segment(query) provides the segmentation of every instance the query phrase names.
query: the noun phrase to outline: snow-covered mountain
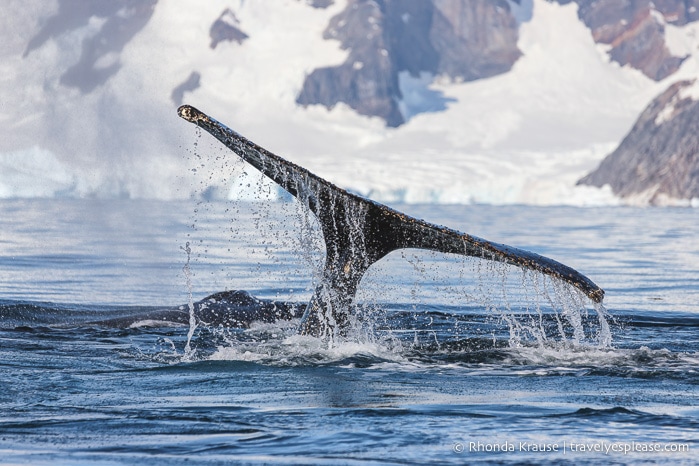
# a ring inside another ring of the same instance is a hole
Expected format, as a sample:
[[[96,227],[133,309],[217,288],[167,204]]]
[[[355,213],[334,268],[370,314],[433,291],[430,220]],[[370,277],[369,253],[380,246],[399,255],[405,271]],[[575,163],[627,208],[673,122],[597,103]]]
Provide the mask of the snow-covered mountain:
[[[342,48],[349,51],[347,59],[340,65],[317,69],[307,76],[297,102],[303,105],[321,104],[330,108],[339,102],[344,102],[361,114],[381,117],[392,127],[403,125],[410,115],[409,111],[430,110],[406,108],[401,87],[401,74],[418,78],[422,75],[446,77],[453,80],[468,81],[485,78],[509,71],[521,54],[517,46],[518,24],[508,0],[437,1],[411,0],[388,0],[381,2],[349,0],[343,11],[332,18],[324,33],[323,38],[338,40]],[[444,105],[436,108],[443,111]]]
[[[650,2],[511,0],[347,1],[141,0],[57,1],[5,0],[0,17],[0,123],[0,197],[69,196],[177,198],[198,195],[250,196],[240,163],[175,115],[176,106],[183,102],[197,106],[263,146],[344,187],[386,202],[463,202],[557,204],[610,204],[626,193],[613,184],[601,188],[575,184],[619,145],[645,107],[674,84],[699,77],[698,1],[665,0]],[[671,192],[664,198],[691,198],[685,192]],[[668,112],[666,126],[675,114]]]

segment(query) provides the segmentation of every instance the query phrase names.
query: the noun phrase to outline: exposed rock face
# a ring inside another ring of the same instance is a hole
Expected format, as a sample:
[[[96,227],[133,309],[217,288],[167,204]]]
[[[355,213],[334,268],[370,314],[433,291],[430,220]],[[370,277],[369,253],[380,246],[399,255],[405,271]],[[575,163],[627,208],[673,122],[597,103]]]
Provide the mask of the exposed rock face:
[[[417,77],[422,71],[447,76],[453,79],[467,81],[491,76],[508,71],[521,54],[517,47],[518,25],[506,0],[434,0],[430,2],[422,0],[350,0],[346,9],[332,19],[323,38],[339,40],[343,49],[349,49],[349,57],[342,65],[314,70],[306,79],[297,100],[302,105],[320,104],[331,108],[339,102],[344,102],[361,114],[381,117],[390,126],[394,127],[406,122],[397,105],[401,97],[398,74],[404,70]]]
[[[185,93],[194,91],[200,87],[200,82],[201,76],[199,72],[193,71],[185,81],[179,85],[174,88],[171,94],[171,99],[175,105],[175,106],[179,107],[183,102]]]
[[[699,0],[661,0],[651,2],[647,0],[573,0],[579,5],[578,16],[591,30],[595,42],[611,45],[610,58],[622,65],[629,65],[641,71],[650,78],[659,81],[674,73],[686,58],[673,56],[666,45],[664,23],[680,25],[699,20]],[[559,0],[561,4],[571,3],[571,0]]]
[[[58,12],[48,20],[37,34],[30,40],[24,53],[26,56],[49,40],[71,30],[87,25],[91,17],[106,19],[97,34],[86,38],[83,42],[81,55],[78,62],[67,69],[61,77],[60,82],[64,85],[80,89],[84,93],[88,93],[104,83],[120,69],[118,55],[131,38],[147,24],[153,13],[157,0],[95,0],[91,1],[75,0],[59,0]]]
[[[641,196],[642,200],[653,204],[662,203],[663,198],[684,199],[699,198],[699,89],[696,81],[682,81],[673,85],[654,100],[643,112],[630,132],[615,151],[604,159],[597,169],[582,179],[577,183],[598,186],[609,184],[615,193],[622,197]]]
[[[230,9],[226,9],[212,25],[209,33],[211,40],[210,48],[215,49],[220,42],[226,41],[235,42],[242,44],[249,36],[239,28],[240,23],[236,16]]]
[[[506,1],[466,2],[458,0],[434,0],[435,12],[430,30],[430,39],[438,55],[437,69],[431,70],[458,80],[469,81],[492,76],[509,71],[514,63],[522,55],[516,45],[518,38],[518,25],[510,10],[510,5]]]
[[[333,4],[334,4],[334,0],[306,0],[306,3],[314,8],[320,9],[324,9],[327,8]]]
[[[397,74],[388,52],[390,39],[384,36],[385,15],[378,3],[371,1],[351,1],[346,10],[332,19],[324,34],[324,38],[336,38],[340,40],[343,48],[350,50],[348,59],[341,66],[316,69],[307,77],[297,101],[300,105],[321,104],[331,108],[339,102],[345,102],[361,114],[382,117],[389,126],[399,126],[403,121],[395,98],[400,95]]]

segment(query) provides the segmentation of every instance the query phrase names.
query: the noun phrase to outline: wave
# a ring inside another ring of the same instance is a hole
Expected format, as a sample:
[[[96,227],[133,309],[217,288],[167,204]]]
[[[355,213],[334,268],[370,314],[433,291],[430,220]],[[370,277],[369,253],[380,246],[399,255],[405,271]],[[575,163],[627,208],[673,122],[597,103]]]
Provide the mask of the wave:
[[[575,422],[580,419],[585,419],[593,421],[603,421],[623,424],[646,425],[656,428],[663,427],[674,427],[686,429],[695,429],[699,428],[699,422],[692,418],[675,414],[656,413],[635,409],[631,409],[620,406],[600,409],[588,407],[581,408],[573,412],[549,415],[553,418],[559,418],[570,419]]]
[[[458,313],[457,309],[433,310],[418,313],[398,310],[382,310],[369,327],[361,326],[348,336],[334,340],[324,340],[296,334],[297,320],[253,324],[247,329],[200,325],[193,334],[190,352],[184,350],[187,335],[186,326],[134,326],[127,328],[105,328],[100,322],[161,309],[153,306],[99,306],[0,300],[0,328],[22,333],[29,338],[75,339],[89,345],[92,338],[127,339],[133,346],[129,357],[149,358],[156,362],[169,364],[208,361],[244,362],[272,366],[348,366],[407,371],[446,370],[468,371],[474,375],[495,374],[499,371],[525,376],[605,376],[635,378],[695,379],[699,356],[689,345],[668,349],[666,340],[656,340],[656,347],[649,347],[657,334],[675,326],[684,329],[683,340],[696,341],[699,334],[699,318],[682,315],[655,317],[625,315],[613,324],[612,333],[639,333],[635,339],[646,343],[635,346],[604,345],[592,340],[577,341],[561,338],[512,340],[509,324],[486,310],[473,308]],[[544,315],[549,326],[556,324],[555,315]],[[596,316],[587,316],[585,325],[594,325]],[[526,318],[518,323],[532,325]]]

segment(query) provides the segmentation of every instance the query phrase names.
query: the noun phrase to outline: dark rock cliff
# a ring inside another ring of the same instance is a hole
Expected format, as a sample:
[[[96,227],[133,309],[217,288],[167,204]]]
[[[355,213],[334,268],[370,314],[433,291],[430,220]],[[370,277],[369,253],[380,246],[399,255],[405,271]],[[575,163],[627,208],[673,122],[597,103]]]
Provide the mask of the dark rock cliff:
[[[696,85],[694,81],[682,81],[673,85],[653,101],[642,113],[629,133],[616,150],[605,158],[597,169],[582,179],[578,183],[600,187],[609,184],[616,195],[626,197],[640,195],[651,204],[662,203],[663,198],[686,199],[699,198],[699,101],[693,100],[690,91],[691,87]]]
[[[216,21],[211,26],[209,35],[211,39],[210,48],[215,49],[220,42],[228,41],[242,44],[249,36],[240,29],[240,23],[233,11],[227,8],[222,13]]]
[[[508,71],[521,54],[517,47],[518,25],[506,0],[434,0],[430,2],[423,0],[350,0],[345,10],[333,18],[324,34],[324,38],[339,40],[342,48],[349,51],[349,56],[342,65],[317,69],[307,76],[296,102],[304,106],[318,104],[331,108],[339,102],[344,102],[361,114],[381,117],[390,126],[394,127],[406,122],[397,105],[401,95],[398,74],[405,71],[416,77],[421,71],[446,76],[454,80],[467,81],[491,76]]]
[[[183,103],[184,99],[184,95],[189,92],[191,93],[200,87],[201,76],[199,72],[192,71],[186,80],[174,88],[171,94],[171,99],[175,105],[175,106],[179,107]]]
[[[80,59],[77,63],[71,66],[62,74],[60,81],[63,85],[77,88],[84,93],[89,93],[115,75],[121,67],[118,55],[126,45],[149,21],[153,13],[157,0],[59,0],[57,13],[48,19],[36,35],[31,38],[24,53],[25,57],[50,39],[55,38],[66,32],[85,26],[94,17],[106,20],[96,35],[87,37],[82,43]]]
[[[596,42],[612,46],[609,53],[611,59],[622,65],[628,65],[641,71],[650,78],[659,81],[674,73],[686,58],[673,56],[666,45],[664,23],[680,25],[699,20],[699,0],[658,0],[654,1],[642,0],[557,0],[562,4],[574,2],[578,5],[578,16],[590,29]]]
[[[511,12],[509,3],[504,1],[466,2],[455,0],[434,0],[435,11],[430,30],[430,39],[438,55],[437,68],[428,70],[458,80],[469,81],[488,77],[507,72],[522,54],[517,47],[518,35],[518,24]]]
[[[324,34],[324,38],[334,38],[340,40],[343,49],[349,49],[349,56],[341,66],[316,69],[306,78],[297,102],[302,105],[321,104],[331,108],[339,102],[345,102],[361,114],[383,118],[389,126],[397,126],[403,122],[396,99],[400,94],[397,74],[388,51],[391,47],[391,39],[384,34],[386,21],[384,8],[372,1],[352,1],[344,11],[332,19]]]

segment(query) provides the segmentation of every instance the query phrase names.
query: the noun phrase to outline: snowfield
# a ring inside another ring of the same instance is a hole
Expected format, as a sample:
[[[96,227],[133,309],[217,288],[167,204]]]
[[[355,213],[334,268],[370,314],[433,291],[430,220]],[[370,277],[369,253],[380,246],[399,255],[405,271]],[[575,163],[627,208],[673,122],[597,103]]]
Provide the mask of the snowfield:
[[[229,154],[208,137],[177,117],[171,94],[193,71],[201,74],[201,87],[184,95],[184,102],[195,106],[264,147],[351,191],[388,203],[467,203],[561,205],[607,205],[619,203],[609,189],[575,186],[577,180],[591,170],[621,141],[645,106],[674,81],[699,76],[697,24],[666,28],[672,52],[691,55],[676,74],[657,84],[638,71],[612,63],[577,16],[575,4],[562,6],[541,0],[523,1],[517,16],[521,19],[519,47],[524,54],[509,73],[476,82],[457,83],[427,76],[401,78],[404,96],[401,107],[410,120],[398,128],[386,128],[382,120],[360,116],[343,104],[329,110],[319,106],[301,108],[294,103],[306,75],[316,68],[341,64],[348,54],[336,41],[321,39],[329,19],[345,7],[341,0],[326,9],[314,9],[299,1],[251,2],[224,0],[159,2],[149,23],[119,53],[103,57],[97,65],[121,64],[117,74],[87,95],[59,83],[60,75],[79,58],[83,38],[96,34],[105,19],[92,18],[86,26],[58,35],[24,57],[26,45],[57,7],[42,0],[7,0],[0,23],[0,84],[4,101],[0,113],[3,135],[0,141],[0,197],[120,197],[170,199],[198,196],[204,191],[226,197],[251,198],[257,195],[257,177]],[[222,42],[212,51],[208,28],[229,7],[250,39],[242,43]]]

